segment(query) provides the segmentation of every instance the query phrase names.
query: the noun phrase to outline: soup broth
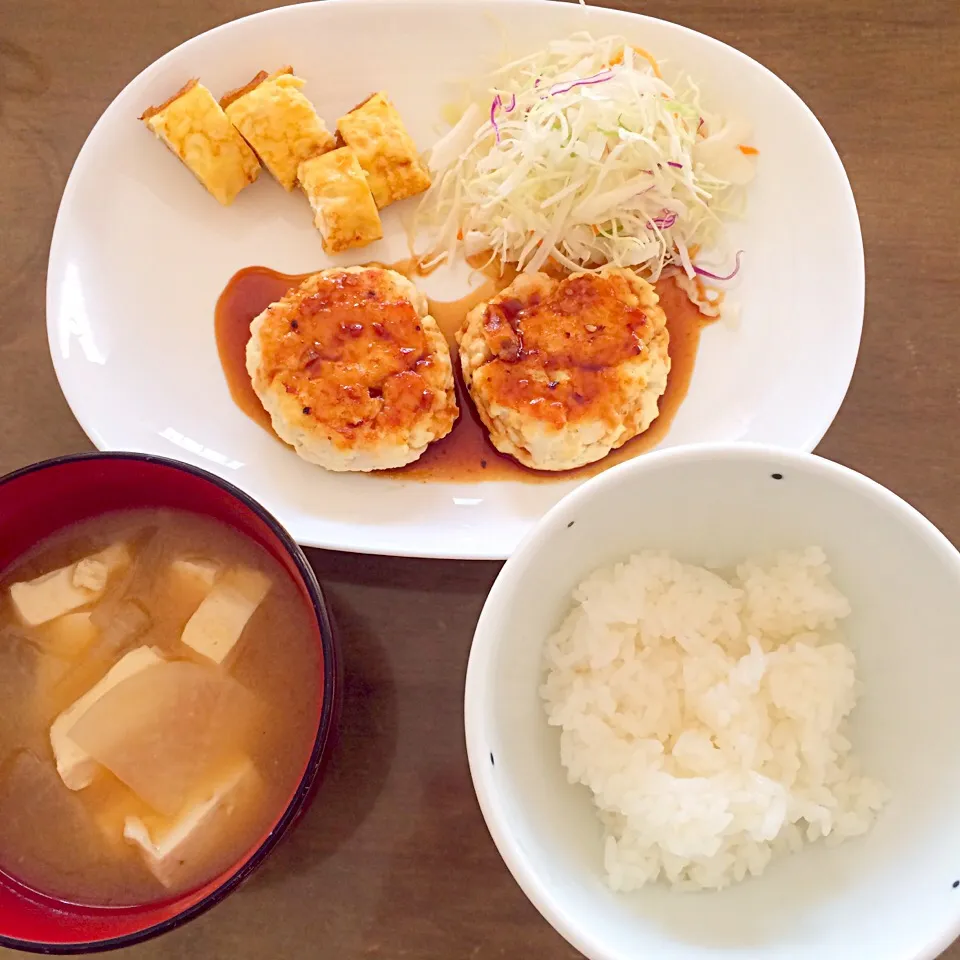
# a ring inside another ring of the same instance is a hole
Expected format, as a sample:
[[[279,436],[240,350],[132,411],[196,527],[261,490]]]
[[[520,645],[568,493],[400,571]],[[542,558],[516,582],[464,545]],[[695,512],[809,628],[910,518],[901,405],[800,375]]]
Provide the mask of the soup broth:
[[[198,887],[229,869],[270,831],[298,786],[310,754],[318,722],[322,667],[312,612],[288,574],[266,552],[223,523],[182,511],[134,510],[99,516],[54,533],[0,575],[0,869],[30,887],[65,901],[103,905],[142,904]]]

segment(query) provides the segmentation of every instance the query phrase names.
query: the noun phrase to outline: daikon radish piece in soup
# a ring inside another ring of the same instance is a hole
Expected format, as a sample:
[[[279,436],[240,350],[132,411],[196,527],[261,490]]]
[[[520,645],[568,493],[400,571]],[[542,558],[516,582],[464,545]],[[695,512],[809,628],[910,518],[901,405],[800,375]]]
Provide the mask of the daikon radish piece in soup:
[[[160,662],[127,678],[99,699],[69,731],[69,736],[96,761],[104,766],[157,812],[172,817],[182,809],[194,785],[203,780],[205,771],[218,768],[230,757],[241,754],[261,709],[255,697],[220,669],[186,661]]]

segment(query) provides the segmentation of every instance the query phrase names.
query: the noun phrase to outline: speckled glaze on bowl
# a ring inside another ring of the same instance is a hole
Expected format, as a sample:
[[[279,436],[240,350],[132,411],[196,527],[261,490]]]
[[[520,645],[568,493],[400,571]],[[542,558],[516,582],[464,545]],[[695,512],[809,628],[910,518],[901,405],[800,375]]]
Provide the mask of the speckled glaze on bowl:
[[[903,500],[864,476],[816,456],[751,445],[709,445],[652,453],[590,480],[547,514],[504,567],[486,602],[471,649],[465,692],[466,741],[474,784],[490,833],[520,886],[549,922],[590,960],[934,960],[960,932],[960,697],[960,554],[934,526]],[[538,691],[542,678],[542,645],[570,608],[570,592],[590,571],[644,549],[665,550],[683,560],[728,568],[749,556],[814,545],[824,547],[837,585],[850,600],[853,613],[844,623],[844,635],[855,653],[862,690],[849,733],[865,772],[888,785],[893,795],[869,833],[835,847],[814,843],[798,854],[774,860],[762,877],[713,893],[680,894],[655,884],[629,895],[613,894],[604,880],[601,828],[587,788],[569,784],[560,763],[559,731],[548,726]]]

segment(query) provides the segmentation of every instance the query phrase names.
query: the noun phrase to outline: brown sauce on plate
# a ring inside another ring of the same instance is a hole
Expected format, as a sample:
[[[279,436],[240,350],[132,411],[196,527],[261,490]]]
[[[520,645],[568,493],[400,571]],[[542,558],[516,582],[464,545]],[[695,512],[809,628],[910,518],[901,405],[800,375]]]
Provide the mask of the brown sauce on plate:
[[[489,299],[513,282],[515,272],[489,270],[481,284],[456,301],[430,301],[430,310],[454,352],[458,402],[461,414],[450,435],[431,445],[418,461],[398,470],[382,471],[383,475],[423,481],[472,482],[483,480],[513,480],[539,482],[588,477],[649,450],[664,439],[689,388],[702,328],[712,320],[705,318],[672,279],[662,279],[655,286],[667,318],[670,340],[669,352],[672,364],[667,387],[659,405],[660,413],[649,429],[600,461],[575,470],[555,473],[530,470],[494,449],[464,387],[456,360],[455,334],[469,310],[482,301]],[[262,266],[252,266],[239,270],[229,281],[217,302],[215,313],[215,334],[220,360],[232,398],[240,409],[274,436],[269,419],[251,385],[244,361],[250,323],[260,312],[310,275],[287,275]],[[392,269],[415,280],[418,271],[414,260],[389,265]]]

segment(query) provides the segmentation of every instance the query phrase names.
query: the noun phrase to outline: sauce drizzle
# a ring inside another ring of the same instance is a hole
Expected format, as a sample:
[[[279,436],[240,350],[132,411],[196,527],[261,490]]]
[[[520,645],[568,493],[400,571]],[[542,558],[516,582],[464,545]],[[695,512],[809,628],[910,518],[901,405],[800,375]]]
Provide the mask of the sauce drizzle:
[[[484,272],[484,282],[456,301],[430,301],[430,311],[451,346],[457,378],[457,394],[461,415],[449,436],[431,445],[419,460],[401,469],[375,472],[379,475],[422,481],[470,482],[493,480],[540,482],[586,478],[655,447],[666,435],[689,388],[702,329],[712,320],[704,316],[670,277],[657,282],[656,289],[667,317],[672,365],[667,387],[660,401],[660,413],[649,429],[600,461],[575,470],[555,473],[530,470],[493,448],[463,385],[456,356],[455,334],[470,309],[500,292],[516,278],[513,270],[505,270],[502,277],[498,269]],[[218,300],[215,312],[215,334],[220,361],[231,396],[241,410],[275,437],[267,414],[254,391],[246,371],[245,353],[250,323],[261,311],[311,274],[295,275],[284,274],[262,266],[251,266],[240,270],[231,278]],[[388,266],[415,281],[417,273],[416,261],[409,260]]]

